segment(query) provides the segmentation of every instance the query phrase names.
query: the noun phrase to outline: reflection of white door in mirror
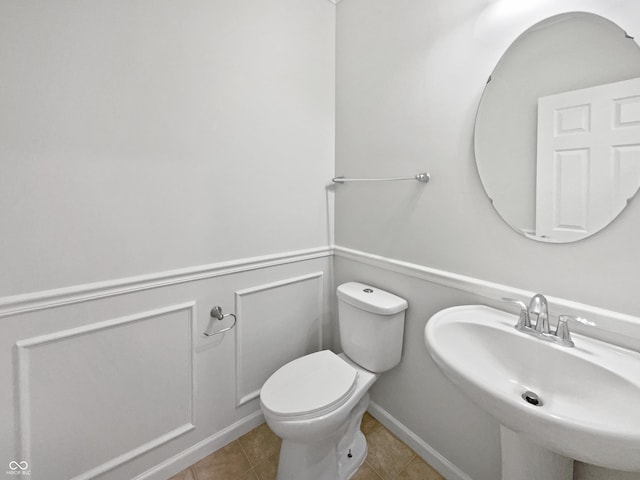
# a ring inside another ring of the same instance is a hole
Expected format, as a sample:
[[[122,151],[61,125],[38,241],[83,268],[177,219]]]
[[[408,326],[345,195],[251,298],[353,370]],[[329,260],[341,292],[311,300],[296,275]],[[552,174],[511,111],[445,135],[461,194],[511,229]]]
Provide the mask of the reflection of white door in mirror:
[[[578,240],[603,228],[624,209],[628,201],[637,191],[640,184],[640,78],[628,80],[542,97],[538,101],[538,118],[535,238],[542,240],[560,242]]]
[[[580,99],[556,107],[563,134],[551,141],[577,141],[564,146],[550,145],[548,151],[559,150],[555,160],[551,156],[548,176],[552,177],[554,161],[561,176],[547,188],[556,188],[547,199],[556,198],[557,204],[538,205],[536,188],[540,155],[537,135],[538,123],[538,100],[565,92],[576,92],[606,85],[623,84],[630,79],[640,78],[640,47],[634,39],[617,25],[604,17],[584,12],[567,12],[541,21],[522,33],[506,51],[492,72],[479,105],[474,132],[474,146],[478,171],[487,195],[496,211],[515,231],[533,240],[554,243],[572,242],[589,237],[613,221],[637,189],[640,137],[619,140],[617,136],[629,133],[636,135],[636,122],[640,117],[640,103],[634,97],[640,95],[638,90],[611,94],[607,108],[614,109],[602,117],[592,111],[591,100]],[[611,128],[613,137],[605,139],[608,161],[619,164],[620,173],[617,180],[610,169],[600,175],[596,174],[592,149],[579,141],[593,141],[594,134],[579,131],[593,126],[592,122],[600,117],[611,122],[615,113],[619,116],[618,125]],[[582,175],[587,175],[617,184],[616,191],[600,194],[605,204],[597,204],[595,189]],[[541,215],[546,207],[547,226],[536,219],[536,210]],[[548,136],[554,133],[554,114],[548,118]],[[596,216],[608,211],[610,215],[606,220]],[[567,177],[570,171],[578,172],[578,178]],[[573,204],[570,200],[579,198],[581,203]],[[634,183],[625,183],[630,177],[634,178]]]

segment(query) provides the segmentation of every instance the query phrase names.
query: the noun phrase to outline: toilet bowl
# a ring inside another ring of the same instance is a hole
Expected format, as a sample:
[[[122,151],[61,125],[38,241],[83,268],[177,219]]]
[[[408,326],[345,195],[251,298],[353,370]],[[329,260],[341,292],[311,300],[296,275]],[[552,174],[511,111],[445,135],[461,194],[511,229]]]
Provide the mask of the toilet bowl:
[[[400,362],[406,300],[373,287],[354,282],[338,286],[340,331],[344,353],[336,354],[328,350],[319,351],[293,360],[276,371],[263,385],[260,395],[260,404],[267,423],[273,432],[282,438],[277,480],[348,480],[364,462],[367,452],[366,440],[360,429],[360,423],[369,403],[368,390],[382,373]]]
[[[267,423],[274,433],[283,439],[278,468],[278,480],[308,479],[321,480],[346,480],[357,470],[366,456],[366,443],[359,430],[360,422],[369,402],[368,390],[378,377],[375,373],[366,371],[352,362],[343,354],[337,355],[327,349],[297,359],[278,370],[265,384],[261,392],[261,406]],[[310,401],[311,395],[296,392],[308,392],[311,383],[315,384],[312,392],[325,388],[325,396],[317,402]],[[330,375],[342,376],[337,383],[329,384]],[[274,387],[289,383],[289,387],[281,390]],[[310,369],[297,368],[301,363]],[[325,369],[319,376],[318,369]]]

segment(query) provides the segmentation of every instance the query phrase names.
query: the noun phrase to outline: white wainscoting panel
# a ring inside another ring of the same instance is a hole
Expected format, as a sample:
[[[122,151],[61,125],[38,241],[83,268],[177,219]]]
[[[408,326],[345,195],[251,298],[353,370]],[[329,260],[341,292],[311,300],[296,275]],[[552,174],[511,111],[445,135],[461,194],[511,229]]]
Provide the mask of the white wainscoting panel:
[[[323,299],[323,271],[236,291],[236,313],[238,317],[236,339],[236,399],[239,406],[257,397],[263,384],[273,372],[286,363],[296,358],[320,349],[322,345]]]
[[[22,340],[16,343],[16,387],[18,392],[19,438],[19,459],[29,459],[32,480],[91,479],[194,428],[194,342],[195,302],[189,302]]]

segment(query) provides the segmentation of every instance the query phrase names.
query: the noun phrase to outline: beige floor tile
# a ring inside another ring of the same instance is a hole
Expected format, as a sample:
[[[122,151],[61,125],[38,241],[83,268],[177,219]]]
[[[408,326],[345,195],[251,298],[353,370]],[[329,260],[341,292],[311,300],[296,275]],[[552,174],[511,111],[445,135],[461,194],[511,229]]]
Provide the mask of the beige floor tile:
[[[366,460],[369,465],[381,476],[383,480],[392,480],[409,462],[415,454],[412,450],[393,435],[384,426],[380,426],[367,435],[368,453]]]
[[[256,474],[253,470],[251,470],[244,475],[243,475],[239,478],[236,480],[259,480]]]
[[[260,480],[276,480],[278,463],[279,459],[279,454],[276,454],[271,457],[257,465],[254,469],[259,479]]]
[[[193,465],[198,480],[234,480],[238,479],[249,471],[251,467],[238,441],[235,441],[206,457]]]
[[[373,470],[374,469],[365,462],[358,470],[352,478],[351,476],[351,480],[381,480],[381,477]]]
[[[400,473],[396,478],[396,480],[446,480],[442,476],[429,465],[423,461],[420,457],[416,456]]]
[[[191,468],[187,468],[181,472],[171,477],[169,480],[195,480],[195,478],[192,473]]]
[[[265,423],[226,446],[198,462],[189,469],[184,470],[168,480],[276,480],[281,441],[268,427]],[[353,480],[445,480],[441,476],[368,413],[364,414],[361,427],[367,438],[369,452],[366,461],[351,479]]]
[[[271,431],[266,423],[265,423],[242,436],[238,439],[248,458],[252,466],[256,466],[265,460],[275,455],[279,454],[281,443],[281,439]]]
[[[371,432],[381,425],[376,419],[367,412],[366,411],[362,419],[361,426],[361,430],[365,435]]]

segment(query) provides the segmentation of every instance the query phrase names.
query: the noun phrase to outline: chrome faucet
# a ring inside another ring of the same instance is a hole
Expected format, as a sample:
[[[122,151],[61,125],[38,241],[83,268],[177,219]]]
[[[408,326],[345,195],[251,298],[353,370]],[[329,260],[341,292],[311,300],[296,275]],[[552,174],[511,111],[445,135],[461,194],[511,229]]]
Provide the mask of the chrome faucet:
[[[520,307],[520,311],[517,323],[514,327],[518,330],[546,341],[569,347],[574,347],[568,325],[568,320],[576,318],[568,315],[560,315],[557,327],[555,333],[551,333],[549,324],[548,301],[542,294],[536,294],[531,299],[528,306],[523,302],[508,298],[501,299],[507,302],[516,304]],[[535,327],[532,323],[532,317],[535,317]]]
[[[546,298],[541,294],[536,294],[531,299],[529,303],[528,310],[530,318],[532,314],[536,315],[535,331],[544,334],[549,334],[550,332],[548,314],[548,303]]]

